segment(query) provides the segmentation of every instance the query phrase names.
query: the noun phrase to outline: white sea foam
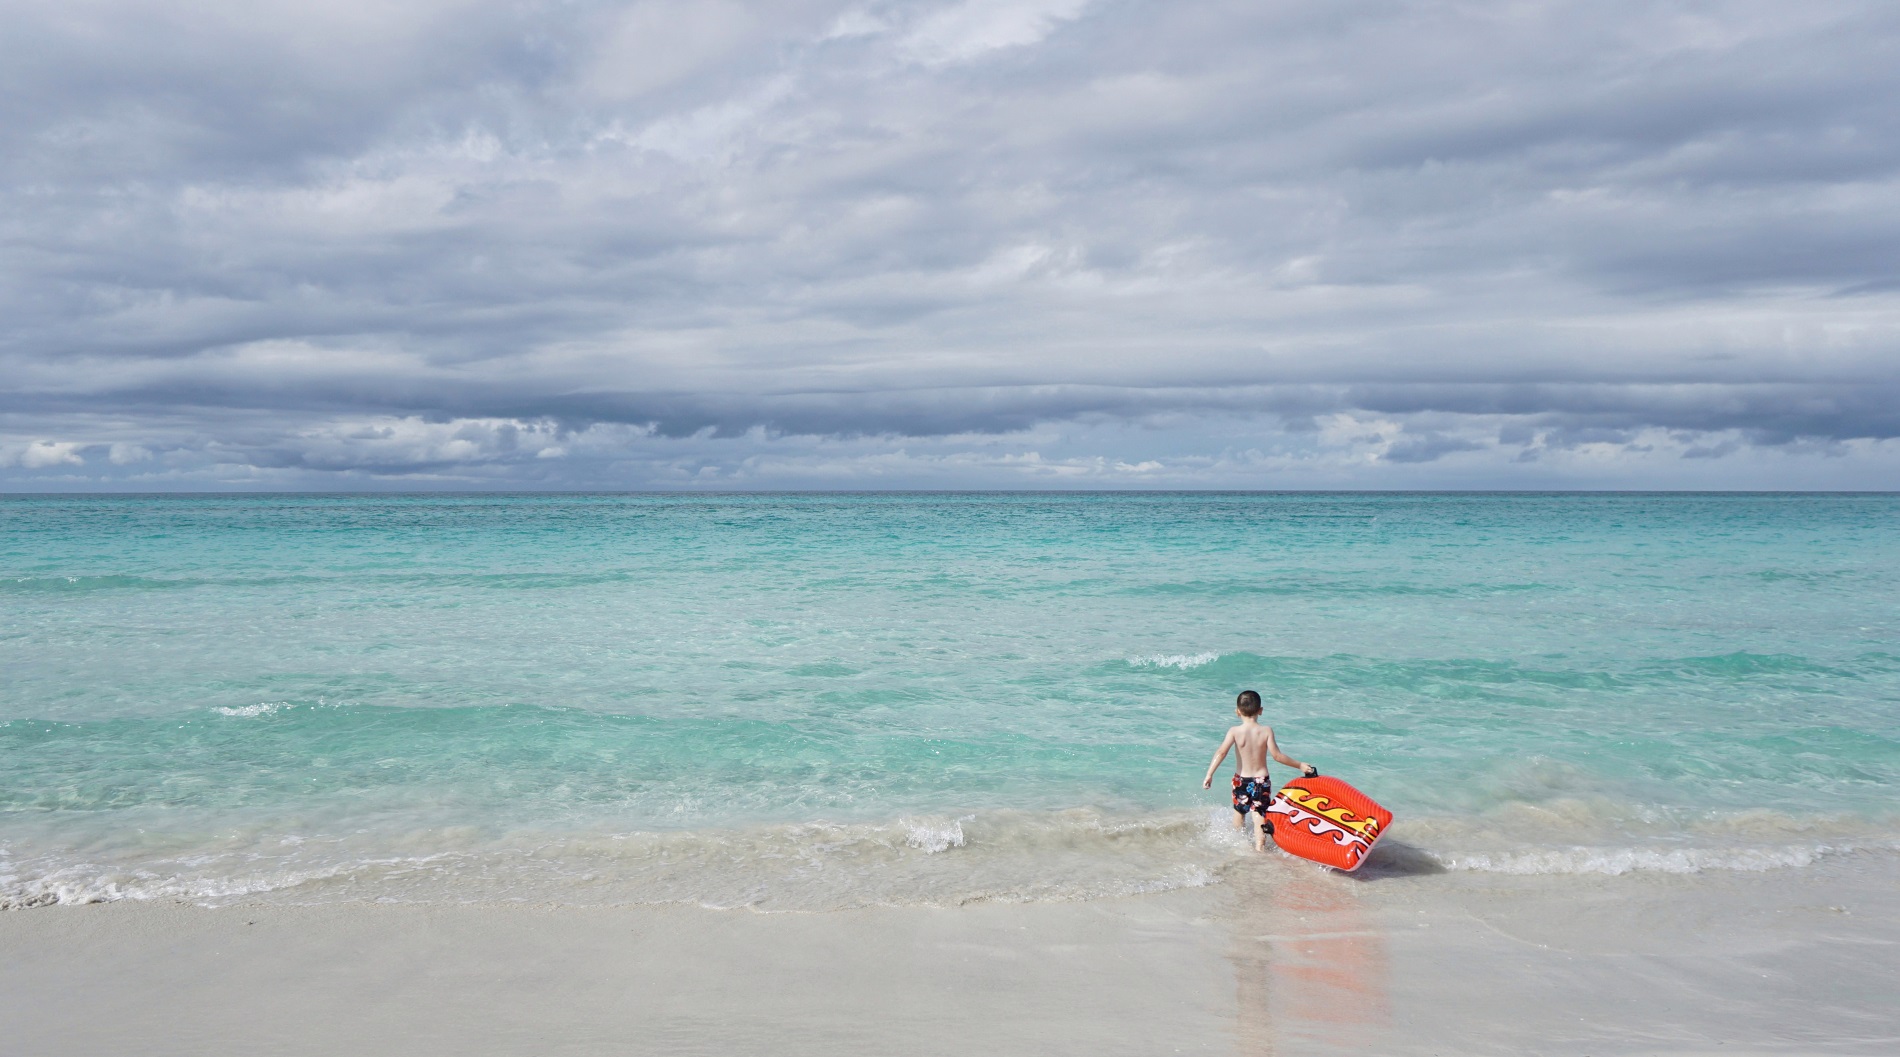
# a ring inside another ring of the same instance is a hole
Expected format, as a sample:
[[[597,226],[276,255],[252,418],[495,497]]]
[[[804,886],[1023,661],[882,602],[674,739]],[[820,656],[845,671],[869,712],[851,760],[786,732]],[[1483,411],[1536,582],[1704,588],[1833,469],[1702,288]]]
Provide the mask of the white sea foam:
[[[1691,874],[1709,870],[1749,871],[1753,872],[1808,866],[1823,857],[1846,849],[1824,846],[1765,848],[1642,848],[1574,847],[1464,855],[1428,853],[1431,858],[1449,870],[1522,875],[1572,874],[1577,875],[1619,875],[1644,872],[1676,874]]]
[[[246,718],[272,714],[287,708],[291,707],[289,702],[271,702],[235,707],[218,707],[213,710],[220,714],[231,717]]]
[[[966,816],[946,823],[939,823],[911,820],[905,820],[906,831],[906,843],[911,847],[920,849],[928,855],[966,846],[966,838],[961,824],[966,821],[972,821],[975,816]]]
[[[1203,652],[1196,654],[1156,654],[1140,657],[1128,657],[1127,664],[1136,667],[1171,668],[1182,670],[1187,670],[1203,666],[1218,660],[1221,655],[1215,652]]]
[[[1236,827],[1232,824],[1233,812],[1226,807],[1207,812],[1198,836],[1204,844],[1231,851],[1252,849],[1251,836],[1246,827]]]
[[[0,911],[62,905],[80,905],[125,901],[179,901],[210,905],[287,889],[316,880],[335,876],[344,871],[337,867],[311,872],[286,871],[230,877],[177,875],[145,870],[130,871],[79,864],[37,877],[0,876]]]

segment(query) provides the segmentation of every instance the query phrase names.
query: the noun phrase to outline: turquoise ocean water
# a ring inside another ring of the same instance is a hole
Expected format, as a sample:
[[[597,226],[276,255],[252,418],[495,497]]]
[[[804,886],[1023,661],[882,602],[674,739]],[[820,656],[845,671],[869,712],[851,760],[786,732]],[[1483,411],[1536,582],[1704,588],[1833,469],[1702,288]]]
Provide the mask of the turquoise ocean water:
[[[1900,497],[1891,495],[1168,494],[0,497],[0,907],[110,899],[688,902],[769,909],[1103,896],[1217,882],[1249,856],[1227,828],[1223,784],[1203,793],[1199,781],[1240,688],[1259,688],[1285,749],[1379,797],[1400,819],[1366,872],[1629,874],[1800,868],[1828,855],[1891,855],[1900,844]]]

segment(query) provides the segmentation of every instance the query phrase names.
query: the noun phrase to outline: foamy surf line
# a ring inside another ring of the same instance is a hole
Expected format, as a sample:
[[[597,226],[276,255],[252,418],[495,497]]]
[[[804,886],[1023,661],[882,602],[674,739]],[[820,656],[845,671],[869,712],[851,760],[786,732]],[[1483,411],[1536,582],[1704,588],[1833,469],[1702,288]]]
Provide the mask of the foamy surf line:
[[[1224,808],[1128,816],[1092,811],[999,811],[862,823],[808,823],[743,829],[605,833],[476,832],[467,828],[346,835],[259,833],[210,845],[185,843],[158,852],[148,843],[113,854],[0,843],[0,909],[124,901],[174,901],[200,904],[382,902],[429,904],[524,902],[584,905],[688,904],[721,909],[816,911],[875,906],[950,906],[981,902],[1085,901],[1212,885],[1262,863]],[[1522,843],[1506,848],[1441,818],[1423,818],[1410,835],[1402,820],[1366,863],[1362,876],[1400,885],[1413,877],[1470,875],[1637,876],[1802,869],[1834,855],[1900,853],[1900,841],[1876,827],[1850,834],[1838,822],[1825,839],[1807,842],[1695,843],[1657,838],[1626,843]],[[1277,853],[1271,859],[1299,869],[1324,869]]]
[[[938,817],[906,817],[883,823],[809,823],[744,829],[609,833],[509,833],[481,836],[464,829],[396,834],[302,835],[263,833],[209,847],[179,847],[164,855],[127,853],[114,857],[0,844],[0,909],[122,901],[330,903],[364,901],[414,903],[529,902],[586,905],[687,903],[713,908],[804,911],[884,906],[1091,900],[1214,884],[1231,849],[1205,838],[1209,828],[1197,813],[1177,813],[1131,819],[1087,811],[997,812]]]
[[[1582,847],[1529,849],[1521,851],[1472,854],[1428,854],[1431,859],[1450,871],[1520,875],[1588,875],[1611,876],[1646,873],[1673,874],[1695,874],[1707,871],[1759,872],[1810,866],[1826,857],[1866,851],[1889,851],[1893,848],[1818,845],[1774,848],[1648,848]]]

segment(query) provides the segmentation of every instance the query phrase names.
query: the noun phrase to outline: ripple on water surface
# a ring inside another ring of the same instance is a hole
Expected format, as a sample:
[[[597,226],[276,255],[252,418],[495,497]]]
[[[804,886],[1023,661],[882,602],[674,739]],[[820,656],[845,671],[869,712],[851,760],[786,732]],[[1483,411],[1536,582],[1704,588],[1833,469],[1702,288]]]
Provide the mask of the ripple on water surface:
[[[1374,874],[1542,873],[1623,876],[1784,867],[1891,847],[1900,770],[1900,499],[1877,496],[786,495],[782,496],[37,497],[0,499],[0,899],[12,904],[97,898],[528,898],[670,900],[785,908],[1001,898],[1081,898],[1211,881],[1244,860],[1200,775],[1240,687],[1261,689],[1285,749],[1374,793],[1402,820]]]

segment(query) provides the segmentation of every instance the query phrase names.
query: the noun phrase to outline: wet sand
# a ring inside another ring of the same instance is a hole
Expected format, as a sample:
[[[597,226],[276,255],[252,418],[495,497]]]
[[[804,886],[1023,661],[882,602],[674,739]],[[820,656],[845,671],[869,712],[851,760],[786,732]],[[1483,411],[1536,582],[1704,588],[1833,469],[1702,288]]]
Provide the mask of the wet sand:
[[[1893,855],[1831,859],[1806,869],[1603,877],[1442,874],[1369,880],[1302,872],[1289,882],[1262,871],[1235,880],[1236,926],[1227,950],[1236,978],[1237,1053],[1506,1054],[1892,1054],[1900,1045],[1900,908]]]
[[[327,905],[203,908],[133,902],[0,913],[0,1023],[9,1057],[98,1054],[1082,1054],[1890,1054],[1900,1046],[1900,911],[1892,856],[1860,855],[1774,872],[1589,878],[1407,873],[1346,877],[1271,856],[1240,865],[1214,887],[1109,901],[774,914],[661,907]]]

